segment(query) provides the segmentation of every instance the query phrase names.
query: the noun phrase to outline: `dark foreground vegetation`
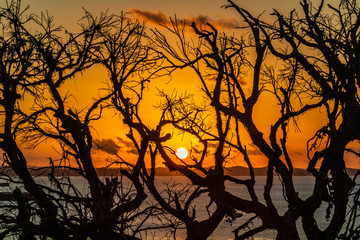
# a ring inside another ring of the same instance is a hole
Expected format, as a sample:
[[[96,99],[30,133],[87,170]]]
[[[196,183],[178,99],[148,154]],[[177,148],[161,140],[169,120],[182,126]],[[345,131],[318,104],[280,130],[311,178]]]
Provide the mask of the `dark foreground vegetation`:
[[[225,4],[226,11],[235,11],[242,22],[239,37],[221,32],[209,23],[205,26],[173,19],[166,25],[152,29],[125,14],[95,16],[85,11],[77,32],[68,31],[63,27],[54,25],[51,17],[46,15],[35,16],[17,0],[9,0],[1,6],[0,58],[0,112],[1,116],[0,147],[3,152],[1,177],[7,181],[22,185],[28,195],[17,189],[13,190],[13,203],[0,206],[0,238],[13,237],[21,239],[151,239],[150,229],[176,239],[176,229],[185,229],[188,240],[207,239],[224,219],[233,224],[234,239],[246,239],[271,228],[276,231],[276,239],[299,239],[299,226],[309,239],[358,239],[360,234],[358,215],[359,192],[354,191],[357,177],[349,174],[344,158],[345,154],[360,155],[355,146],[360,137],[360,107],[359,103],[360,73],[360,4],[355,0],[312,3],[307,0],[301,0],[298,9],[284,15],[274,9],[272,23],[251,14],[238,3],[228,0]],[[293,181],[295,156],[288,148],[288,134],[298,123],[303,115],[316,110],[322,112],[324,123],[308,141],[308,162],[307,173],[314,178],[313,192],[308,198],[301,198]],[[96,139],[99,133],[94,128],[94,123],[102,120],[106,112],[118,117],[123,130],[118,136],[125,136],[137,159],[129,162],[127,155],[113,153],[109,166],[118,169],[121,174],[101,178],[94,164],[95,149],[105,148]],[[145,91],[159,79],[185,70],[194,72],[198,78],[193,81],[201,88],[200,97],[158,91],[152,98],[159,97],[158,115],[154,114],[155,124],[148,124],[141,107],[146,100]],[[79,108],[72,102],[76,95],[68,85],[82,73],[94,68],[102,69],[105,73],[99,80],[99,90],[85,108]],[[34,148],[47,141],[57,143],[56,150],[60,157],[50,158],[48,166],[34,169],[24,153],[24,147]],[[168,144],[173,136],[169,129],[174,129],[200,142],[186,162],[178,159]],[[253,115],[263,94],[271,92],[278,116],[266,130]],[[159,190],[156,184],[159,163],[164,163],[167,170],[186,177],[191,184],[180,189],[169,184],[166,191]],[[254,189],[259,172],[255,170],[250,145],[267,160],[266,181],[261,198]],[[271,195],[274,177],[281,179],[284,199],[289,204],[285,212],[281,214],[274,204]],[[232,176],[226,167],[229,161],[246,163],[247,176]],[[327,206],[328,227],[318,228],[316,212],[323,204]],[[207,217],[199,219],[196,202],[202,196],[208,196]],[[70,176],[74,173],[88,183],[88,190],[85,194],[75,187]],[[249,197],[244,199],[224,186],[229,182],[243,186]],[[50,185],[37,181],[34,172],[46,173]],[[267,59],[276,60],[278,67],[271,65]],[[147,224],[155,219],[162,225]],[[249,79],[246,85],[241,80]],[[209,155],[210,148],[215,150]]]

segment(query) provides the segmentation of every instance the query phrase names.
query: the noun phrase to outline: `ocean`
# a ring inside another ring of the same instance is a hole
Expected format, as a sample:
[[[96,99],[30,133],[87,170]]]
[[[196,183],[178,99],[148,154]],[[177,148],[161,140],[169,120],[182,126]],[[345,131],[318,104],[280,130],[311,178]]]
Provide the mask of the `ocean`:
[[[233,231],[236,227],[241,225],[250,215],[243,214],[245,216],[230,222],[224,219],[208,240],[219,240],[234,239],[234,235]],[[161,193],[162,191],[165,197],[167,194],[167,190],[168,186],[172,186],[172,190],[179,191],[185,186],[189,184],[188,180],[182,176],[159,176],[156,181],[156,185]],[[310,176],[294,176],[294,182],[296,190],[299,194],[300,197],[304,199],[312,194],[314,182],[314,178]],[[282,214],[287,210],[287,202],[284,200],[281,183],[275,176],[271,194],[274,204],[277,208],[279,213]],[[196,208],[196,215],[199,220],[206,218],[207,214],[206,206],[209,202],[209,198],[205,195],[196,201],[192,206],[192,207]],[[320,229],[325,229],[329,222],[326,218],[326,212],[327,204],[324,204],[317,210],[316,215],[317,223]],[[147,234],[143,233],[139,236],[143,239],[152,239],[156,240],[165,239],[174,239],[173,235],[170,237],[160,230],[154,231],[147,231]],[[231,183],[226,184],[226,190],[240,197],[250,199],[245,188],[241,186]],[[266,180],[266,176],[258,176],[256,180],[255,190],[261,202],[264,202],[262,195]],[[82,177],[70,177],[73,183],[79,191],[85,194],[88,193],[88,186]],[[268,230],[257,235],[253,238],[258,240],[275,239],[276,231]],[[175,235],[176,239],[182,240],[186,238],[185,230],[179,229]],[[144,227],[157,226],[161,223],[155,219],[151,219]],[[8,191],[15,188],[17,184],[12,184],[8,187],[0,186],[0,192]],[[306,238],[304,233],[301,229],[300,219],[297,223],[301,240]],[[38,177],[37,181],[42,183],[48,186],[49,182],[46,177]],[[124,187],[130,187],[129,182],[124,180]],[[239,176],[238,179],[246,179],[242,176]],[[146,202],[152,201],[151,196]]]
[[[242,224],[252,215],[244,214],[245,217],[236,220],[230,223],[224,219],[215,231],[208,239],[211,240],[221,240],[234,239],[234,235],[233,230]],[[310,196],[313,190],[314,178],[310,176],[294,176],[294,182],[296,190],[301,198],[305,199],[306,197]],[[274,177],[274,182],[271,194],[274,205],[277,207],[279,213],[282,214],[287,210],[287,202],[284,200],[281,182],[277,177]],[[242,198],[250,199],[250,198],[245,187],[232,183],[228,183],[226,186],[226,190]],[[180,186],[187,184],[187,179],[181,176],[170,177],[164,176],[166,177],[158,177],[157,181],[159,186],[165,186],[167,182],[172,181]],[[326,212],[327,204],[323,204],[316,212],[316,216],[320,229],[325,229],[328,223],[326,219]],[[266,178],[265,176],[256,177],[255,191],[258,196],[260,201],[264,203],[263,194]],[[276,235],[276,231],[272,230],[268,230],[258,234],[253,239],[262,240],[275,239]],[[200,219],[207,215],[205,205],[208,204],[208,199],[204,197],[202,201],[198,201],[199,206],[195,206],[201,211],[196,211]],[[306,239],[305,233],[301,229],[300,219],[297,223],[300,235],[300,239]],[[186,238],[185,231],[178,231],[176,238],[182,240]],[[239,179],[245,179],[245,176],[238,176]],[[160,236],[158,239],[162,239]]]

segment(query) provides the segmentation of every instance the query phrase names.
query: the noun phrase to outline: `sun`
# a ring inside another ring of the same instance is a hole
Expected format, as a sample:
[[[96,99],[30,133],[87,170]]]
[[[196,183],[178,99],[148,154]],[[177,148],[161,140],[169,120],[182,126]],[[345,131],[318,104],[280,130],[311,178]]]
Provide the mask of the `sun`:
[[[188,155],[188,151],[184,148],[178,148],[175,154],[176,154],[178,158],[183,159],[185,159]]]

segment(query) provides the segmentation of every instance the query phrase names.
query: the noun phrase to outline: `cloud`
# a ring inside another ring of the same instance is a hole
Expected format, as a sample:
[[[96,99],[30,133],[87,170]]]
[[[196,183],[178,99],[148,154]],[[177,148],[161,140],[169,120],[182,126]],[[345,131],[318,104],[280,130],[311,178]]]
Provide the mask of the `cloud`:
[[[194,154],[201,154],[202,152],[202,148],[200,151],[198,148],[194,147],[192,147],[191,150]]]
[[[152,23],[159,24],[164,24],[169,22],[169,20],[167,16],[162,12],[158,10],[157,12],[147,11],[145,11],[137,9],[131,9],[130,12],[134,13],[140,18],[144,20],[146,20]]]
[[[122,137],[117,137],[117,140],[118,142],[121,146],[123,152],[125,152],[129,154],[133,154],[137,155],[138,153],[132,141],[126,139],[120,138]]]
[[[245,150],[247,150],[247,154],[250,155],[256,156],[263,155],[263,154],[254,143],[249,143],[248,146],[249,147]]]
[[[133,143],[131,141],[124,139],[120,138],[122,137],[117,137],[118,142],[127,147],[133,147]]]
[[[298,156],[305,156],[305,153],[297,151],[296,151],[292,153],[293,155]]]
[[[245,78],[240,77],[238,80],[238,81],[240,84],[241,85],[247,85],[247,82]]]
[[[102,151],[111,154],[115,154],[119,151],[121,147],[112,139],[98,139],[94,141],[95,143],[95,150]]]
[[[189,25],[193,22],[194,22],[201,25],[206,25],[204,24],[209,23],[211,24],[215,27],[225,29],[230,29],[239,26],[238,22],[234,19],[233,18],[225,19],[213,19],[206,15],[201,15],[194,17],[190,16],[179,20],[185,21],[185,23]],[[155,12],[136,9],[131,9],[129,12],[135,13],[138,17],[139,18],[145,20],[149,22],[157,25],[162,24],[170,24],[170,20],[168,16],[164,13],[158,10]]]
[[[247,149],[247,154],[250,155],[256,156],[263,155],[263,153],[258,149]]]
[[[131,141],[124,139],[120,137],[116,137],[116,140],[110,139],[98,139],[94,140],[95,144],[94,145],[94,150],[99,151],[101,151],[110,154],[115,154],[119,153],[119,151],[130,154],[138,154],[138,153],[134,147],[133,143]]]
[[[216,142],[208,142],[208,148],[217,148],[218,147],[218,143]]]
[[[234,19],[233,18],[227,19],[212,19],[209,17],[205,15],[200,15],[196,17],[189,17],[185,19],[184,19],[187,23],[191,23],[194,22],[201,25],[204,25],[208,23],[212,24],[213,26],[225,29],[231,29],[239,26],[238,22]]]
[[[130,149],[129,149],[125,152],[129,154],[133,154],[137,155],[138,153],[136,149],[134,148]]]

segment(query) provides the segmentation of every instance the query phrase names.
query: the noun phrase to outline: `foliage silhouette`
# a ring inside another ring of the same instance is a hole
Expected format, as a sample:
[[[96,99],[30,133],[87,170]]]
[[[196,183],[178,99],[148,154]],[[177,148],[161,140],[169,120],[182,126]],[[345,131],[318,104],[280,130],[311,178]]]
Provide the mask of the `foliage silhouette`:
[[[0,9],[2,31],[0,38],[0,95],[1,121],[0,146],[3,152],[1,177],[24,188],[30,195],[16,188],[13,193],[16,204],[1,205],[0,237],[14,236],[21,239],[51,238],[56,239],[129,239],[151,238],[152,230],[161,230],[171,238],[176,238],[178,230],[185,229],[187,239],[208,239],[224,220],[233,226],[234,239],[247,239],[269,229],[276,229],[276,239],[300,239],[299,226],[308,239],[356,239],[359,234],[357,215],[359,191],[354,190],[357,174],[352,178],[346,171],[344,153],[360,154],[351,146],[360,137],[359,78],[359,46],[360,8],[355,0],[342,0],[336,8],[328,4],[327,11],[324,0],[315,8],[306,0],[302,0],[299,12],[293,11],[287,17],[274,10],[275,22],[270,24],[254,16],[231,0],[225,7],[235,10],[244,21],[246,32],[241,38],[219,32],[210,22],[204,26],[175,19],[158,29],[146,29],[145,25],[125,14],[115,15],[101,14],[98,18],[85,11],[78,34],[56,26],[48,15],[27,15],[28,8],[23,9],[20,0],[12,0]],[[326,122],[307,143],[309,162],[307,170],[314,178],[313,193],[305,198],[301,197],[294,182],[294,156],[288,148],[289,125],[297,126],[299,117],[316,109],[325,110]],[[105,150],[113,156],[110,166],[119,168],[119,176],[102,177],[97,173],[94,163],[95,149],[106,149],[94,137],[94,123],[104,117],[109,110],[116,114],[126,130],[127,143],[133,147],[136,158],[133,163],[115,151]],[[202,90],[199,96],[185,95],[157,91],[161,101],[158,107],[160,114],[152,116],[155,124],[148,124],[142,110],[148,85],[184,69],[193,71]],[[72,90],[63,88],[80,74],[97,66],[108,73],[100,79],[108,84],[87,107],[81,109],[71,103]],[[29,147],[35,148],[46,141],[56,141],[61,159],[49,159],[49,167],[32,168],[20,145],[25,143]],[[191,149],[188,162],[177,158],[174,150],[169,147],[172,136],[168,129],[173,129],[196,140],[199,144]],[[277,114],[269,128],[264,127],[254,115],[262,96],[270,91]],[[157,184],[157,167],[163,161],[167,169],[179,173],[190,182],[183,187],[169,181],[165,189]],[[255,148],[267,161],[266,183],[261,194],[255,191],[257,177],[250,148]],[[281,180],[284,200],[288,205],[284,212],[278,209],[271,194],[276,176]],[[224,171],[231,161],[237,164],[242,160],[248,166],[249,177],[231,176]],[[324,204],[328,205],[326,216],[329,225],[324,229],[318,228],[316,212]],[[75,187],[73,173],[87,183],[85,192]],[[268,63],[268,59],[282,61],[281,70]],[[48,175],[48,184],[40,182],[36,175]],[[245,191],[240,195],[229,184]],[[199,214],[202,208],[206,209],[206,217]],[[162,225],[151,224],[154,219]]]

